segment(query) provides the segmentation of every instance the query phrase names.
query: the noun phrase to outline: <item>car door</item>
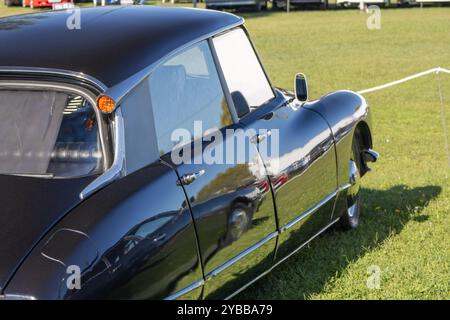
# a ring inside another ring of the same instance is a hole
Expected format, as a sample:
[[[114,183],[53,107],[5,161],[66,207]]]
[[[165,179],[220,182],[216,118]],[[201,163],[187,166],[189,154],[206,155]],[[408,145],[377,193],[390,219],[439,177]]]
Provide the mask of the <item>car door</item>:
[[[240,124],[245,131],[252,130],[259,133],[258,148],[268,173],[275,198],[278,226],[281,233],[278,242],[276,260],[282,260],[330,223],[336,192],[336,158],[332,133],[325,120],[317,113],[303,107],[289,96],[277,90],[271,91],[269,81],[244,30],[239,28],[214,39],[215,49],[236,109]]]
[[[255,144],[251,142],[252,136],[244,137],[247,141],[243,154],[238,153],[239,146],[236,142],[240,137],[239,125],[234,123],[229,106],[229,99],[224,92],[211,47],[211,41],[202,41],[174,55],[159,66],[149,78],[150,94],[157,138],[162,161],[176,169],[180,180],[174,182],[183,186],[193,215],[203,267],[205,283],[203,297],[208,298],[225,298],[272,266],[277,234],[273,200],[266,172]]]
[[[263,128],[272,134],[259,143],[259,149],[269,175],[275,198],[277,215],[280,234],[277,250],[276,260],[278,261],[285,258],[314,236],[330,223],[336,196],[336,159],[331,132],[327,124],[319,114],[299,106],[294,102],[274,107],[268,106],[262,116],[252,115],[242,121],[243,127],[258,129]],[[279,144],[277,153],[265,152],[271,150],[275,144]]]

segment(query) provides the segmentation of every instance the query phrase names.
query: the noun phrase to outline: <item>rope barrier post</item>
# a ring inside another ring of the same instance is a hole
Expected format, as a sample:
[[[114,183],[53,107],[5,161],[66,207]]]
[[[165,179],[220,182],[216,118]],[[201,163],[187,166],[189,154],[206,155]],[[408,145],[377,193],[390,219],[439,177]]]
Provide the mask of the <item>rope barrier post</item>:
[[[438,89],[440,104],[441,109],[442,125],[443,126],[445,143],[446,152],[448,163],[449,169],[450,167],[450,153],[449,149],[448,132],[446,122],[446,115],[443,97],[442,90],[442,86],[440,72],[440,68],[437,68],[436,75],[438,82]]]

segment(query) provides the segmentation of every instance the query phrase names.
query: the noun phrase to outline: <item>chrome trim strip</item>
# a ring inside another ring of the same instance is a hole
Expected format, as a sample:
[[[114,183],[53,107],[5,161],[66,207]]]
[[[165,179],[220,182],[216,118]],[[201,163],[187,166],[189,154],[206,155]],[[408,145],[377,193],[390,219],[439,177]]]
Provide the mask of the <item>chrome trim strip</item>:
[[[3,300],[37,300],[35,297],[26,295],[16,294],[3,294],[5,295],[0,295],[0,301]]]
[[[243,28],[248,40],[250,43],[256,57],[269,85],[271,90],[273,94],[273,97],[267,101],[264,103],[266,103],[276,98],[276,92],[267,72],[261,59],[257,49],[253,42],[247,29],[244,25]]]
[[[337,218],[323,228],[317,233],[304,243],[302,244],[296,249],[288,255],[274,264],[273,266],[239,289],[227,297],[226,296],[225,300],[229,300],[230,299],[237,294],[241,292],[258,280],[270,272],[280,264],[296,253],[314,239],[325,231],[339,220],[339,218]]]
[[[114,126],[114,159],[111,167],[93,181],[83,189],[79,195],[80,199],[85,199],[94,192],[110,183],[119,178],[125,175],[125,144],[124,127],[124,123],[122,115],[120,108],[115,111],[113,124]]]
[[[334,191],[334,192],[330,194],[326,197],[324,198],[318,203],[296,218],[281,227],[281,232],[283,232],[290,228],[302,220],[316,211],[330,200],[337,195],[337,191]]]
[[[232,120],[234,124],[238,123],[239,119],[237,115],[236,109],[227,83],[224,75],[223,70],[220,64],[216,49],[215,48],[214,43],[212,38],[208,38],[208,43],[213,60],[214,61],[217,73],[218,74],[220,83],[221,83],[222,91],[224,94]]]
[[[344,185],[340,187],[339,186],[338,192],[344,191],[345,190],[351,187],[352,185],[349,183],[348,183]]]
[[[231,259],[219,267],[217,268],[205,275],[205,279],[208,280],[215,277],[220,273],[241,259],[252,252],[259,248],[266,243],[274,238],[278,235],[277,231],[270,234],[263,239],[258,242],[254,245],[250,247],[235,257]]]
[[[244,23],[244,19],[242,17],[238,22],[229,25],[199,37],[181,46],[169,53],[164,56],[160,59],[138,72],[107,90],[106,94],[115,100],[118,105],[129,93],[133,89],[149,77],[154,70],[168,59],[186,49],[194,45],[199,42],[206,40],[214,36],[233,28],[240,26]]]
[[[296,249],[289,254],[284,258],[277,262],[274,266],[276,266],[297,252],[306,245],[322,233],[334,224],[341,218],[339,217],[338,217],[319,231],[319,232],[314,235],[308,240],[301,245]]]
[[[177,299],[182,296],[193,290],[198,288],[204,284],[204,280],[202,279],[185,288],[165,298],[164,300],[173,300]]]
[[[84,73],[67,70],[51,68],[29,67],[2,66],[0,66],[0,73],[13,73],[22,74],[26,73],[33,74],[47,74],[57,76],[63,76],[86,81],[92,84],[102,91],[105,92],[108,88],[104,83],[97,79]]]

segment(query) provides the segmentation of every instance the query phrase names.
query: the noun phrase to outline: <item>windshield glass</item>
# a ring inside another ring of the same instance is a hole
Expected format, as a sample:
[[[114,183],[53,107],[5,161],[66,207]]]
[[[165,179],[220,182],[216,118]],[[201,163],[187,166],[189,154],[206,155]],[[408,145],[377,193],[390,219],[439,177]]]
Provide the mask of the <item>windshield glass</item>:
[[[99,173],[103,168],[103,157],[97,120],[93,106],[83,97],[72,93],[47,90],[16,90],[0,88],[0,174],[12,174],[54,177],[73,177]]]

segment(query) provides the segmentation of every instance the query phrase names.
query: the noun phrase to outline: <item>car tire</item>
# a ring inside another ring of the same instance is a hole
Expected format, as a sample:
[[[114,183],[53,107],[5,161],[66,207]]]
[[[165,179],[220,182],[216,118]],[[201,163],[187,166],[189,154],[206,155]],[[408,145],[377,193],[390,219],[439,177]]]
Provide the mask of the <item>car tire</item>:
[[[340,222],[341,227],[345,230],[349,230],[357,228],[360,222],[361,206],[362,202],[360,192],[360,182],[362,162],[361,151],[362,150],[361,139],[356,133],[352,143],[352,153],[351,157],[349,161],[349,170],[350,174],[349,180],[350,186],[347,190],[346,198],[346,209],[341,217]]]
[[[250,227],[252,223],[252,214],[248,206],[244,203],[238,202],[234,204],[233,203],[230,214],[228,218],[228,229],[224,240],[224,244],[227,245],[239,239]]]

